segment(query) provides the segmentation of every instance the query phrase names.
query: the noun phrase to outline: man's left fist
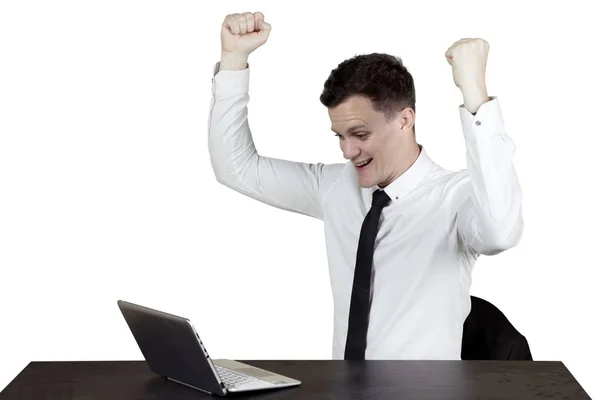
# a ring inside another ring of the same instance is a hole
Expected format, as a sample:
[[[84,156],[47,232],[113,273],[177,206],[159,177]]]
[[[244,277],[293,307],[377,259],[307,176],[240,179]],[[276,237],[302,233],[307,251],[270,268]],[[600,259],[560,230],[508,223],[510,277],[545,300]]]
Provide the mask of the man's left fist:
[[[456,42],[446,51],[445,56],[448,62],[452,67],[454,82],[461,91],[470,90],[477,88],[481,89],[485,88],[485,76],[489,47],[488,42],[483,39],[477,38],[465,38]]]

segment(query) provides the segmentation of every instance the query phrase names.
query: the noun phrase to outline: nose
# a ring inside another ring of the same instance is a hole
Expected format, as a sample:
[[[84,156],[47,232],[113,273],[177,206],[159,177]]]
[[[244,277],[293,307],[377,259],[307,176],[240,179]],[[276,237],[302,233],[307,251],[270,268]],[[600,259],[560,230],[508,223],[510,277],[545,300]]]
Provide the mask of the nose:
[[[352,142],[354,141],[348,140],[343,140],[340,145],[343,153],[344,158],[348,160],[351,160],[357,157],[360,153],[360,151],[357,145]]]

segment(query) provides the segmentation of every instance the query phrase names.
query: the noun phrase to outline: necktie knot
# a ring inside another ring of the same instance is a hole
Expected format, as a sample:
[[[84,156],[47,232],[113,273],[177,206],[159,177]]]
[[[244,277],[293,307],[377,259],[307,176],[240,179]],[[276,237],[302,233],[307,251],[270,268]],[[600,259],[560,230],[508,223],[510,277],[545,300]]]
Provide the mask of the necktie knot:
[[[391,200],[389,196],[382,190],[377,190],[373,193],[372,206],[382,207],[380,208],[382,208],[388,205]]]

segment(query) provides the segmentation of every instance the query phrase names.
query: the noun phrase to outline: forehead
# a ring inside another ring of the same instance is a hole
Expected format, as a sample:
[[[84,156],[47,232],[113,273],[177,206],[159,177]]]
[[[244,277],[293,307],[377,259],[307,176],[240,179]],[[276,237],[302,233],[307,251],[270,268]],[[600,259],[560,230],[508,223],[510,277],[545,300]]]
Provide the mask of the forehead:
[[[359,123],[370,124],[375,123],[382,118],[382,114],[374,110],[370,99],[362,96],[353,96],[337,106],[332,108],[328,108],[328,112],[332,123],[332,128],[341,127],[351,123]]]
[[[332,120],[341,120],[354,117],[365,117],[372,116],[369,114],[375,113],[370,99],[362,96],[352,96],[340,104],[335,107],[329,108],[329,115]]]

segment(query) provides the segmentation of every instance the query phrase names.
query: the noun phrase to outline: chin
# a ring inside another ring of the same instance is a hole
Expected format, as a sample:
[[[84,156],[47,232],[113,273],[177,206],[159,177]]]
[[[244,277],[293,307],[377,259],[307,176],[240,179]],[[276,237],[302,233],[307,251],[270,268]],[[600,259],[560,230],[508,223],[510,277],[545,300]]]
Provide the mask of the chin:
[[[370,179],[358,179],[358,184],[363,188],[369,188],[375,185],[375,183]]]

